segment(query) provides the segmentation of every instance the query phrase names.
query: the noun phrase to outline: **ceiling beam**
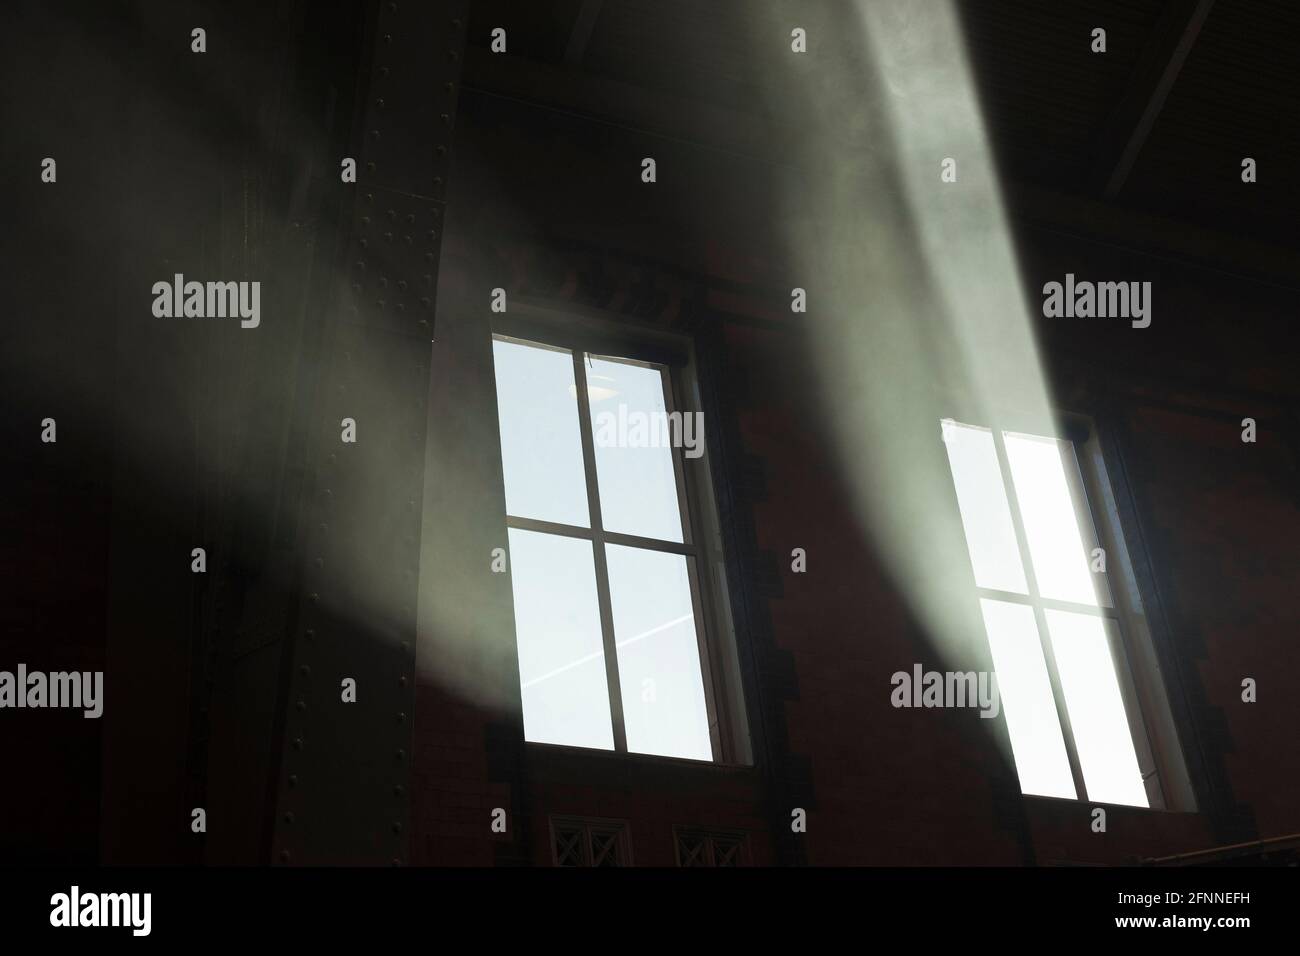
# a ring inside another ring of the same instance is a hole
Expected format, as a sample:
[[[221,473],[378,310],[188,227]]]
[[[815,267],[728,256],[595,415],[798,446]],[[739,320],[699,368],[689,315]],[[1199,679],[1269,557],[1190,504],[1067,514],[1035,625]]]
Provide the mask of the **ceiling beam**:
[[[575,18],[565,51],[564,60],[567,65],[574,67],[581,66],[585,53],[603,4],[603,0],[583,0]]]
[[[1097,178],[1105,198],[1113,200],[1120,192],[1161,110],[1213,5],[1214,0],[1168,0],[1134,69],[1133,77],[1103,132],[1097,151]]]

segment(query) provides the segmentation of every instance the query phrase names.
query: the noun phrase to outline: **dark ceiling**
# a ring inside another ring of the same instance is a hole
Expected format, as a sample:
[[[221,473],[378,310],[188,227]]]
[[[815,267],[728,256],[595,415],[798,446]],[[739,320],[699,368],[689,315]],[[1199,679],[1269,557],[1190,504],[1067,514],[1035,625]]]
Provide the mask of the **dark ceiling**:
[[[1290,167],[1300,145],[1297,69],[1300,58],[1300,5],[1288,0],[1094,0],[1088,3],[992,0],[958,4],[990,132],[1007,184],[1025,184],[1232,233],[1276,246],[1295,247],[1300,203],[1300,179]],[[663,134],[735,148],[774,141],[763,132],[794,118],[765,115],[772,98],[761,95],[781,78],[765,72],[747,51],[754,31],[770,26],[786,34],[804,6],[735,0],[474,0],[466,86]],[[491,29],[508,28],[510,63],[487,53]],[[1241,183],[1241,159],[1250,156],[1259,164],[1256,184]],[[1109,47],[1103,56],[1090,51],[1091,31],[1104,26]],[[693,127],[675,105],[691,104]],[[667,128],[682,114],[683,128]]]

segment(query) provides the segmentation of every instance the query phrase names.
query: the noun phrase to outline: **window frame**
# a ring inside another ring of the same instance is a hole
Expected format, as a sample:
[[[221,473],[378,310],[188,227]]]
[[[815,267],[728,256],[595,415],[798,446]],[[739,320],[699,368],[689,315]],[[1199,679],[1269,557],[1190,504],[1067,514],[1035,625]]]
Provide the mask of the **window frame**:
[[[1090,799],[1077,752],[1076,743],[1044,611],[1058,610],[1098,617],[1109,624],[1105,631],[1120,695],[1148,803],[1149,810],[1194,810],[1190,786],[1155,652],[1134,567],[1135,555],[1131,552],[1117,500],[1120,493],[1107,467],[1102,438],[1091,416],[1065,411],[1047,428],[1040,420],[1027,426],[1013,416],[975,421],[953,420],[958,424],[990,430],[1028,593],[1008,592],[972,584],[974,596],[1031,607],[1048,676],[1073,782],[1076,802],[1102,802]],[[1055,440],[1073,449],[1074,469],[1061,448],[1063,466],[1081,536],[1087,539],[1090,525],[1106,558],[1104,577],[1111,604],[1087,605],[1043,596],[1039,590],[1019,500],[1006,449],[1005,433]],[[1022,794],[1025,798],[1061,799],[1038,794]]]
[[[586,356],[661,369],[666,413],[701,414],[694,348],[684,336],[655,329],[629,329],[608,318],[511,304],[513,314],[494,314],[491,326],[491,338],[571,354],[588,509],[589,528],[512,515],[503,506],[506,528],[591,541],[614,748],[610,750],[542,741],[525,741],[529,746],[565,748],[581,752],[610,753],[626,757],[725,766],[751,766],[753,762],[736,644],[726,588],[725,557],[710,471],[708,445],[701,433],[701,456],[689,460],[681,448],[670,445],[681,525],[681,543],[604,529],[595,451],[595,436],[587,390]],[[686,561],[711,753],[709,760],[628,750],[606,550],[609,544],[683,556]]]

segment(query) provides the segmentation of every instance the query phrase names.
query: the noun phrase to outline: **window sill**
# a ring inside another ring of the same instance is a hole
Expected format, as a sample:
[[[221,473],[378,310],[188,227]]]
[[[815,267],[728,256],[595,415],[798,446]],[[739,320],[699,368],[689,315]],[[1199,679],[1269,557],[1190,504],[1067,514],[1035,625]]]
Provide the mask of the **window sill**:
[[[541,777],[579,782],[628,784],[644,782],[652,786],[657,783],[670,785],[678,781],[693,783],[705,779],[729,778],[758,781],[758,770],[752,765],[731,764],[656,755],[611,751],[573,746],[525,741],[526,758],[530,771]]]

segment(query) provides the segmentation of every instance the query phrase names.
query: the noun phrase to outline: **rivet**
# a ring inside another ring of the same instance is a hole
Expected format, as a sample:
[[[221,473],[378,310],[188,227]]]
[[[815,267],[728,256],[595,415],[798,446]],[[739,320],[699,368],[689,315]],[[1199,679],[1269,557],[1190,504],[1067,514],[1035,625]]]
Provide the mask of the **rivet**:
[[[447,153],[447,148],[443,145],[438,145],[435,150],[437,156],[443,156]]]
[[[397,721],[400,723],[404,723],[406,719],[406,714],[403,712],[399,712],[397,715]]]
[[[383,39],[385,43],[392,43],[392,38],[391,34],[385,34]]]
[[[391,243],[393,240],[393,232],[384,232],[384,238],[387,242]]]
[[[309,676],[311,672],[310,666],[306,664],[300,665],[300,674],[304,676]]]
[[[405,279],[399,279],[397,285],[398,289],[403,292],[407,290],[408,285]]]
[[[280,861],[285,863],[289,862],[290,858],[290,852],[287,850],[281,850],[279,856]]]
[[[293,824],[295,821],[295,814],[291,811],[286,811],[283,816],[284,822],[287,824]]]
[[[426,262],[431,263],[435,262],[435,254],[432,252],[425,252],[425,258]]]
[[[372,139],[377,140],[380,138],[380,131],[377,129],[372,129],[370,133]]]
[[[438,234],[436,229],[430,229],[427,233],[427,238],[430,243],[434,242],[436,239]]]
[[[406,222],[409,224],[414,224],[416,220],[414,213],[406,215]]]
[[[368,192],[364,194],[363,198],[365,202],[369,202],[373,201],[373,194]]]
[[[368,161],[366,165],[367,171],[372,174],[376,173],[377,169],[377,164],[373,161]]]
[[[447,82],[444,87],[445,91],[450,94],[454,91],[454,82]]]
[[[399,748],[395,753],[396,759],[400,762],[405,760],[406,754],[405,749]]]
[[[379,73],[380,77],[386,77],[390,74],[390,69],[385,66],[379,67]]]
[[[316,633],[313,628],[307,628],[304,633],[305,637],[309,639],[314,639]]]
[[[450,60],[454,61],[458,60],[458,53],[454,48],[448,51]]]
[[[433,278],[432,274],[424,274],[422,278],[424,283],[431,286],[433,283]]]
[[[360,294],[363,290],[361,283],[355,282],[352,287],[354,292]]]
[[[410,234],[406,234],[402,237],[407,245],[412,245],[412,237]]]
[[[319,593],[313,592],[310,596],[311,602],[315,603],[319,601]]]
[[[379,276],[378,283],[381,288],[387,288],[388,284],[388,280],[386,276]]]
[[[381,110],[385,108],[385,102],[383,98],[378,98],[375,102],[376,108]]]
[[[450,125],[450,116],[446,113],[441,113],[440,118],[441,122],[445,125]]]
[[[401,796],[405,794],[405,790],[404,785],[398,784],[393,787],[393,792],[395,796]]]
[[[418,322],[419,327],[426,329],[428,328],[428,323],[427,319],[421,318]]]
[[[406,687],[408,682],[408,678],[404,675],[401,675],[398,680],[399,686]],[[409,570],[406,574],[410,575]]]
[[[392,829],[394,833],[398,833],[402,832],[403,826],[400,821],[394,821],[392,825]]]
[[[384,310],[386,303],[384,299],[380,298],[381,299],[377,299],[376,304],[381,311]]]
[[[389,208],[386,213],[390,221],[395,221],[398,215],[396,210]]]
[[[298,776],[295,774],[290,774],[287,779],[287,782],[290,787],[296,787],[298,783]]]
[[[406,309],[405,303],[401,302],[398,302],[396,308],[399,313],[404,313]]]
[[[363,249],[368,248],[368,238],[364,237],[361,237],[358,239],[358,243]]]
[[[361,271],[365,271],[366,267],[364,260],[358,260],[354,263],[354,267]]]
[[[390,864],[394,867],[402,867],[402,861],[398,858],[393,858]]]
[[[428,297],[421,297],[420,302],[422,307],[427,310],[431,307],[431,299]]]
[[[303,748],[303,741],[301,737],[297,738],[294,738],[292,742],[292,746],[294,750],[301,751]]]
[[[389,12],[395,14],[397,11],[397,6],[396,2],[390,2],[388,5]]]

